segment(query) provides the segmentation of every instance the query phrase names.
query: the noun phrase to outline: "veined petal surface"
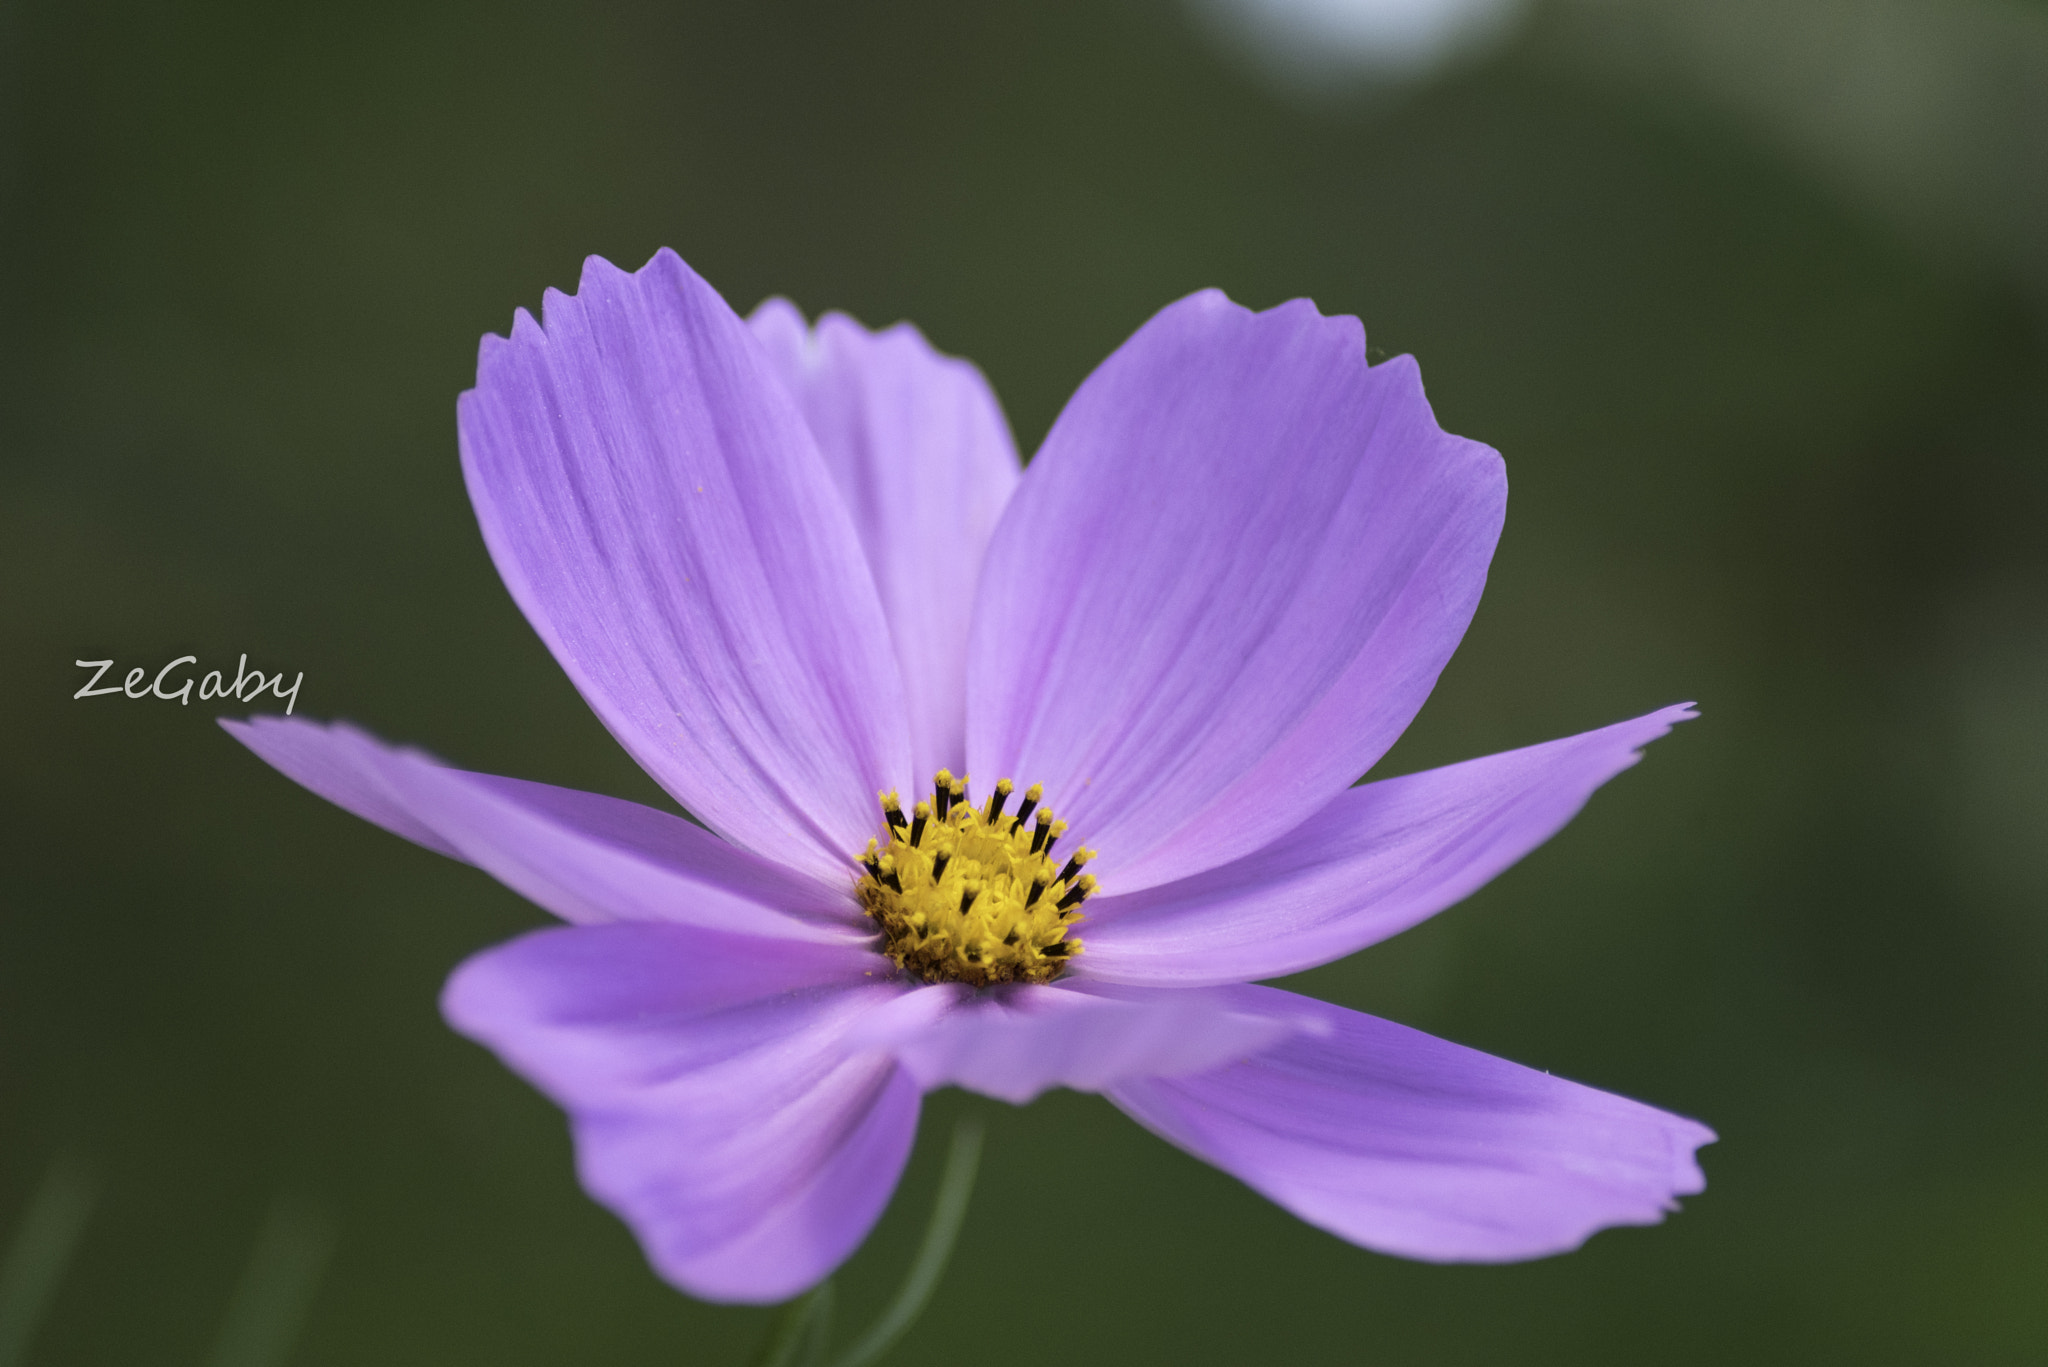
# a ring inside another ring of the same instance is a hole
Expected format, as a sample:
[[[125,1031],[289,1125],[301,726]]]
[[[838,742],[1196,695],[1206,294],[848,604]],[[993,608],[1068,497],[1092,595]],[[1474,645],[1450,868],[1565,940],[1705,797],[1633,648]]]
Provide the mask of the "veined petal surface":
[[[1398,933],[1467,897],[1563,827],[1603,783],[1638,761],[1642,747],[1695,714],[1688,703],[1576,736],[1352,788],[1304,823],[1253,854],[1187,880],[1089,901],[1084,954],[1075,972],[1106,981],[1188,986],[1273,978],[1330,962]]]
[[[788,1298],[825,1276],[857,1247],[883,1209],[909,1155],[919,1109],[919,1088],[886,1054],[848,1047],[848,1028],[898,993],[826,947],[770,942],[675,926],[618,924],[541,931],[479,954],[457,969],[444,993],[443,1011],[455,1028],[486,1045],[570,1114],[585,1189],[629,1223],[659,1273],[694,1296],[721,1301],[768,1302]]]
[[[973,600],[987,544],[1021,473],[1018,457],[1002,410],[981,372],[968,361],[941,355],[907,322],[873,333],[845,314],[827,313],[810,329],[795,306],[780,298],[764,302],[747,320],[803,413],[859,534],[888,621],[908,703],[914,776],[921,782],[943,766],[959,772],[965,765],[964,711],[967,635]]]
[[[261,716],[248,722],[222,721],[223,727],[278,770],[346,810],[437,851],[476,865],[551,913],[578,924],[625,920],[665,921],[762,936],[826,942],[867,966],[870,931],[844,890],[794,872],[735,847],[675,816],[623,800],[537,783],[452,769],[414,751],[389,747],[351,726]]]
[[[661,785],[711,828],[743,846],[821,877],[840,874],[874,831],[876,789],[908,786],[910,750],[901,681],[866,558],[809,430],[752,332],[673,252],[663,251],[635,275],[592,257],[575,296],[548,293],[543,326],[521,311],[509,338],[485,337],[475,387],[460,398],[459,421],[464,471],[487,546],[512,595],[607,727]]]
[[[1658,1223],[1680,1197],[1705,1188],[1693,1151],[1715,1137],[1706,1126],[1341,1007],[1295,998],[1327,1024],[1324,1034],[1297,1033],[1252,1059],[1198,1075],[1123,1082],[1109,1090],[1110,1100],[1156,1134],[1233,1175],[1308,1222],[1376,1251],[1431,1261],[1512,1261],[1568,1251],[1605,1226]],[[1292,996],[1270,988],[1232,988],[1244,997]]]
[[[968,759],[976,779],[1044,783],[1048,802],[1101,857],[1092,870],[1112,894],[1186,877],[1252,852],[1313,814],[1367,770],[1411,721],[1464,632],[1479,597],[1503,515],[1506,483],[1496,453],[1439,430],[1408,357],[1367,368],[1358,320],[1324,317],[1302,300],[1256,315],[1210,290],[1164,309],[1090,376],[1063,411],[1012,500],[988,553],[969,644]]]
[[[927,986],[900,998],[864,1021],[857,1034],[862,1042],[889,1049],[926,1090],[952,1084],[1021,1106],[1052,1086],[1099,1092],[1124,1079],[1198,1072],[1256,1053],[1299,1029],[1321,1029],[1320,1022],[1285,1001],[1249,1001],[1216,991],[1135,989],[1082,983],[1007,987],[977,992],[956,984]]]

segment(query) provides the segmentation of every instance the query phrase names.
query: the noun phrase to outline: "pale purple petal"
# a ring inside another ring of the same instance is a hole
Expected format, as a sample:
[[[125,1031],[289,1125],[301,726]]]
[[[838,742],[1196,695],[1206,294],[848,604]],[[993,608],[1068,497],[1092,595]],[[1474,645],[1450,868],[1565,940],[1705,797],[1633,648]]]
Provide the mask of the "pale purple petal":
[[[344,723],[322,724],[306,720],[257,715],[245,721],[219,717],[219,725],[270,765],[320,797],[373,824],[438,853],[461,860],[465,856],[393,790],[385,776],[385,757],[397,753],[359,730]]]
[[[891,1050],[924,1089],[953,1084],[1020,1105],[1053,1086],[1099,1092],[1126,1078],[1176,1075],[1214,1068],[1225,1061],[1251,1056],[1296,1030],[1321,1028],[1313,1018],[1284,1001],[1248,1002],[1225,992],[1132,988],[1078,983],[1040,986],[1012,986],[977,992],[960,985],[926,986],[867,1018],[857,1031],[861,1041]]]
[[[1480,594],[1503,514],[1506,483],[1496,454],[1438,429],[1410,358],[1367,368],[1358,320],[1323,317],[1305,300],[1254,315],[1211,290],[1174,304],[1153,319],[1082,384],[1032,463],[990,547],[969,645],[968,758],[977,779],[1044,783],[1047,802],[1100,857],[1093,870],[1112,894],[1188,876],[1247,854],[1307,819],[1367,770],[1409,723],[1463,634]]]
[[[660,1275],[694,1295],[713,1300],[767,1302],[794,1295],[829,1273],[857,1247],[885,1206],[910,1151],[919,1109],[917,1085],[887,1055],[848,1046],[849,1028],[903,989],[871,976],[829,947],[775,943],[673,926],[617,924],[541,931],[475,956],[456,970],[444,994],[443,1011],[457,1029],[481,1042],[570,1113],[581,1178],[591,1195],[627,1220]]]
[[[1332,961],[1399,932],[1465,898],[1568,823],[1599,786],[1640,759],[1640,748],[1695,714],[1687,703],[1585,734],[1350,789],[1300,826],[1250,856],[1183,881],[1090,901],[1076,973],[1107,981],[1187,986],[1273,978]]]
[[[473,863],[548,911],[578,924],[628,920],[664,921],[771,937],[815,940],[839,945],[871,967],[880,961],[861,947],[871,938],[843,878],[837,886],[804,876],[728,844],[679,817],[626,801],[554,786],[451,769],[416,751],[391,748],[348,725],[259,716],[248,722],[222,721],[229,732],[286,775],[359,816],[437,851]]]
[[[1512,1261],[1567,1251],[1607,1226],[1657,1223],[1684,1196],[1705,1188],[1693,1151],[1715,1137],[1696,1122],[1333,1005],[1293,998],[1325,1023],[1326,1034],[1294,1034],[1255,1059],[1197,1075],[1125,1082],[1109,1090],[1110,1099],[1148,1129],[1233,1175],[1308,1222],[1377,1251],[1432,1261]],[[1273,988],[1243,987],[1229,990],[1249,1003],[1290,996]]]
[[[914,773],[921,782],[943,766],[959,772],[965,766],[964,711],[967,631],[985,548],[1021,471],[1003,411],[979,369],[966,361],[941,355],[907,322],[873,333],[843,314],[827,313],[812,331],[789,301],[771,298],[747,320],[804,414],[858,531],[889,625],[909,707]]]
[[[866,559],[809,431],[758,342],[718,295],[667,250],[632,276],[592,257],[576,295],[547,294],[544,327],[521,311],[509,339],[485,337],[475,389],[463,395],[458,409],[465,476],[490,553],[515,600],[606,725],[656,780],[708,826],[737,843],[821,877],[840,874],[877,828],[876,789],[908,785],[910,750],[901,681]]]

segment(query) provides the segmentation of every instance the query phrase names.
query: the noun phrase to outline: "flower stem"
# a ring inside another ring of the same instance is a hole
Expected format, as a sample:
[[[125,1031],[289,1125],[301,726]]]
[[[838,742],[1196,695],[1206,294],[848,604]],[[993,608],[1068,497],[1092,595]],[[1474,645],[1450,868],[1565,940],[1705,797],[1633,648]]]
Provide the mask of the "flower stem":
[[[984,1136],[981,1121],[970,1118],[956,1124],[931,1218],[917,1257],[892,1303],[857,1342],[836,1360],[832,1367],[867,1367],[881,1358],[913,1324],[932,1295],[948,1261],[965,1216],[976,1175]]]
[[[0,1367],[11,1367],[24,1359],[31,1338],[58,1287],[85,1228],[97,1195],[96,1184],[88,1170],[75,1160],[60,1158],[52,1164],[21,1218],[0,1268]]]
[[[769,1339],[753,1362],[752,1367],[818,1367],[822,1362],[832,1316],[834,1292],[831,1282],[826,1281],[789,1305],[778,1319]]]
[[[209,1367],[279,1367],[286,1362],[320,1285],[334,1241],[334,1228],[322,1212],[301,1201],[282,1195],[274,1201],[260,1229],[248,1263],[232,1297],[209,1362]]]

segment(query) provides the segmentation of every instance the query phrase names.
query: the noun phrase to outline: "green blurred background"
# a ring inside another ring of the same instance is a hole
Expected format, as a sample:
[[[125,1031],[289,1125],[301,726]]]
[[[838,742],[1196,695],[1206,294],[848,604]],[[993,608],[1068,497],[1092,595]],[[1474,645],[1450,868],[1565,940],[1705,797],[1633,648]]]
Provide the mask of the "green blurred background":
[[[903,317],[986,370],[1028,452],[1087,370],[1160,305],[1209,284],[1260,307],[1300,294],[1365,320],[1375,355],[1415,352],[1444,425],[1505,452],[1514,495],[1478,620],[1388,774],[1553,737],[1696,697],[1703,709],[1560,836],[1463,906],[1300,987],[1709,1121],[1708,1191],[1663,1227],[1605,1232],[1575,1255],[1500,1269],[1403,1264],[1334,1241],[1140,1131],[1098,1099],[1059,1092],[1026,1109],[937,1095],[899,1201],[839,1281],[856,1322],[892,1288],[920,1235],[950,1118],[974,1109],[992,1124],[979,1198],[937,1302],[892,1360],[910,1363],[2034,1363],[2048,1360],[2048,238],[2048,7],[2014,0],[1555,0],[1486,49],[1399,81],[1294,80],[1232,29],[1165,0],[759,5],[8,0],[0,12],[0,651],[0,1233],[83,1231],[42,1312],[0,1324],[0,1350],[27,1364],[739,1364],[765,1334],[769,1312],[695,1304],[653,1279],[621,1226],[578,1193],[560,1115],[436,1016],[438,984],[460,957],[544,919],[480,874],[404,844],[292,787],[214,727],[215,705],[73,698],[80,657],[304,670],[299,714],[350,719],[468,766],[661,801],[593,719],[499,587],[456,469],[453,397],[472,382],[476,342],[598,253],[630,267],[671,244],[742,310],[772,292],[881,325]],[[230,1302],[270,1306],[275,1343],[222,1340]]]

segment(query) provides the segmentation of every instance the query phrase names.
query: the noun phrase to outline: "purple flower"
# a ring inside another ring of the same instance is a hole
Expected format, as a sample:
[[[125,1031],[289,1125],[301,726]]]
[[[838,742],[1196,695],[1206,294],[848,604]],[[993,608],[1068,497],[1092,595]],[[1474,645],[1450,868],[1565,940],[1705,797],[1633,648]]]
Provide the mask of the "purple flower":
[[[973,366],[940,356],[908,325],[873,334],[835,314],[811,329],[779,299],[743,321],[675,255],[665,251],[635,275],[593,258],[579,288],[482,343],[478,383],[459,404],[463,470],[489,549],[514,598],[614,736],[703,825],[613,798],[457,770],[343,727],[265,717],[228,727],[275,767],[353,813],[487,872],[569,923],[478,954],[450,978],[444,1013],[569,1111],[584,1186],[631,1225],[661,1275],[706,1299],[772,1302],[818,1281],[853,1251],[885,1206],[912,1144],[922,1092],[950,1083],[1019,1104],[1056,1085],[1098,1092],[1152,1130],[1345,1240],[1413,1258],[1496,1262],[1560,1252],[1607,1225],[1652,1223],[1704,1184],[1692,1151],[1714,1136],[1697,1123],[1328,1004],[1249,983],[1322,964],[1397,933],[1466,896],[1562,826],[1598,787],[1691,711],[1679,706],[1568,739],[1353,788],[1415,715],[1470,621],[1502,522],[1506,486],[1497,454],[1438,429],[1408,357],[1367,368],[1360,324],[1299,301],[1254,314],[1209,291],[1162,310],[1083,383],[1023,475],[997,403]]]

